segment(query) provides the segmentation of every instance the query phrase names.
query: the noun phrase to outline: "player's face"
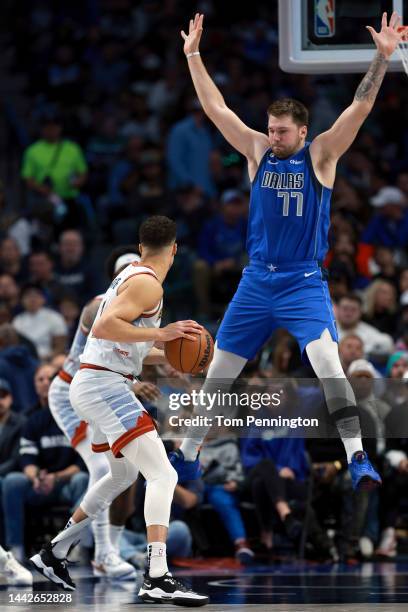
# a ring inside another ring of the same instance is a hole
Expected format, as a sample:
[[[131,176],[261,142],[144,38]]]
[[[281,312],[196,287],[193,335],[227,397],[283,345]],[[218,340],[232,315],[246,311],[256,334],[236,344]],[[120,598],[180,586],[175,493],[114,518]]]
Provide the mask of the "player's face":
[[[268,122],[268,135],[271,148],[273,153],[280,158],[285,158],[290,156],[297,152],[304,144],[307,132],[307,127],[296,124],[290,115],[284,115],[277,117],[270,114]]]

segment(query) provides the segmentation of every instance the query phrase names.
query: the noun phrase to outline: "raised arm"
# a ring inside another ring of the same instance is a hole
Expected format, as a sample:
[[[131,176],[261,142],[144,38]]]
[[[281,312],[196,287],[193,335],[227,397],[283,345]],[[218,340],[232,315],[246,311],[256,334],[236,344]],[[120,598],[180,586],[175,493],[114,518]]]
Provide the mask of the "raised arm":
[[[269,145],[268,136],[251,129],[243,123],[235,113],[226,106],[223,96],[209,75],[201,59],[199,45],[203,29],[203,21],[204,15],[196,14],[194,20],[190,19],[188,36],[183,30],[181,34],[184,40],[184,51],[186,55],[191,76],[198,97],[205,113],[217,127],[229,143],[249,160],[258,162]]]
[[[400,18],[395,11],[391,17],[388,26],[387,13],[383,13],[381,30],[378,34],[373,28],[367,26],[377,47],[377,52],[366,74],[357,89],[352,103],[340,116],[329,130],[316,137],[312,143],[310,150],[314,165],[324,173],[324,168],[326,164],[334,163],[346,152],[353,142],[359,130],[372,108],[385,75],[390,57],[395,50],[402,35],[398,30]]]

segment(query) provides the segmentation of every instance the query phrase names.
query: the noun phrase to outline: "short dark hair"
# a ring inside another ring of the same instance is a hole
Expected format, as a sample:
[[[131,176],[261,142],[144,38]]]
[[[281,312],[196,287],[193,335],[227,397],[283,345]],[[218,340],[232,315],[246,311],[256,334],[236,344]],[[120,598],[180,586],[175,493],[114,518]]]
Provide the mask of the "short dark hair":
[[[295,123],[300,126],[309,125],[309,113],[306,107],[300,102],[294,99],[288,98],[284,98],[273,102],[268,108],[267,112],[269,117],[271,115],[278,117],[284,115],[290,115]]]
[[[125,254],[130,253],[135,253],[139,254],[139,248],[134,244],[130,244],[126,245],[120,246],[112,250],[112,251],[105,261],[105,270],[109,280],[112,280],[116,274],[115,273],[115,265],[118,258]]]
[[[363,303],[361,298],[356,294],[350,293],[343,295],[339,298],[338,303],[339,304],[344,300],[355,301],[353,302],[357,303],[361,308]]]
[[[172,220],[165,216],[158,215],[147,218],[142,224],[139,229],[139,240],[142,245],[153,250],[157,250],[170,245],[176,240],[176,223]]]

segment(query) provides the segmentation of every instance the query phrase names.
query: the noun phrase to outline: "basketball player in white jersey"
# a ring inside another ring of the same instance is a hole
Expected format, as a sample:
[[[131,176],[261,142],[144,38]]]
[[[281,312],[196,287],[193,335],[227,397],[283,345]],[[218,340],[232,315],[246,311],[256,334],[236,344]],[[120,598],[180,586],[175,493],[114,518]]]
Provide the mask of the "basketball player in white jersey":
[[[97,448],[92,448],[92,432],[85,421],[81,421],[70,403],[69,394],[70,384],[80,365],[80,358],[103,296],[99,295],[94,298],[83,308],[78,326],[68,355],[60,371],[51,384],[48,396],[49,408],[59,427],[82,458],[89,472],[89,488],[109,472],[109,465],[104,452],[100,453]],[[102,511],[91,524],[95,546],[93,566],[93,572],[96,577],[105,577],[122,580],[130,580],[136,578],[136,572],[132,565],[121,559],[119,549],[120,539],[127,516],[124,506],[129,506],[130,497],[135,491],[130,487],[112,502],[111,511],[115,520],[109,520],[109,507]],[[141,261],[135,247],[125,246],[114,250],[107,262],[108,274],[111,280],[130,263]]]
[[[177,481],[177,474],[169,461],[152,419],[135,396],[128,383],[141,372],[143,362],[153,364],[166,362],[163,351],[153,347],[155,342],[163,342],[181,337],[193,340],[202,327],[194,321],[179,321],[160,329],[163,290],[162,284],[172,264],[177,250],[175,223],[166,217],[157,216],[146,219],[139,231],[141,263],[128,265],[114,280],[103,298],[82,355],[80,369],[75,375],[70,387],[70,400],[78,415],[92,426],[93,434],[93,446],[105,451],[111,470],[87,491],[80,505],[62,531],[36,555],[31,559],[36,568],[48,578],[68,590],[74,590],[75,586],[66,568],[66,558],[70,550],[80,539],[82,529],[135,480],[139,471],[146,478],[145,512],[148,547],[148,571],[138,595],[146,601],[202,606],[208,602],[208,597],[189,590],[168,572],[166,553],[166,542],[172,498]]]

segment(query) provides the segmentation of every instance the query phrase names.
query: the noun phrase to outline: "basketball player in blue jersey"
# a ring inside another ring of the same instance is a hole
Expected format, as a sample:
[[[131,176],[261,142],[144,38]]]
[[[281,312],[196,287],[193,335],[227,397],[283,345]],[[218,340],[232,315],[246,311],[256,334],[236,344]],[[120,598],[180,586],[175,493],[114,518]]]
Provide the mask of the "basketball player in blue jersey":
[[[383,14],[380,33],[368,27],[377,48],[376,54],[351,103],[328,131],[307,142],[308,111],[299,101],[288,99],[274,101],[268,109],[268,134],[249,129],[227,105],[205,68],[198,49],[203,29],[203,15],[198,14],[190,21],[188,34],[181,32],[184,43],[184,50],[195,89],[204,111],[231,145],[247,158],[249,177],[252,183],[247,241],[247,247],[250,260],[218,331],[214,356],[203,390],[209,392],[217,387],[216,380],[227,379],[232,382],[240,373],[246,362],[255,355],[276,328],[285,327],[297,340],[302,354],[307,356],[317,376],[322,382],[327,405],[344,444],[354,488],[372,488],[382,483],[380,477],[373,468],[362,448],[360,425],[354,395],[343,371],[338,354],[338,337],[329,291],[321,267],[328,248],[328,232],[330,221],[330,201],[338,159],[347,151],[372,108],[387,69],[389,59],[401,38],[398,28],[401,19],[394,11],[388,23],[387,14]],[[172,463],[179,473],[193,474],[197,464],[197,453],[203,439],[202,431],[190,429]]]

